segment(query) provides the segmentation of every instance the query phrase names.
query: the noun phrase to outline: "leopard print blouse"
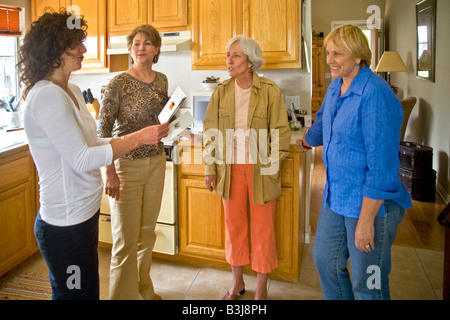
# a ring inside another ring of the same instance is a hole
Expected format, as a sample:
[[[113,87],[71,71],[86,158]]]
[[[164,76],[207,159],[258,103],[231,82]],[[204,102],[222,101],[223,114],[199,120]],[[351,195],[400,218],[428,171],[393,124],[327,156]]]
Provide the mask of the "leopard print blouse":
[[[151,83],[143,82],[127,73],[122,73],[114,77],[110,82],[104,92],[101,109],[100,110],[97,133],[99,137],[119,137],[139,130],[147,126],[152,125],[159,124],[158,116],[161,111],[168,100],[168,81],[166,76],[162,73],[156,72],[155,80]],[[154,145],[145,145],[138,148],[122,157],[132,159],[137,158],[147,158],[164,152],[164,147],[162,141]]]

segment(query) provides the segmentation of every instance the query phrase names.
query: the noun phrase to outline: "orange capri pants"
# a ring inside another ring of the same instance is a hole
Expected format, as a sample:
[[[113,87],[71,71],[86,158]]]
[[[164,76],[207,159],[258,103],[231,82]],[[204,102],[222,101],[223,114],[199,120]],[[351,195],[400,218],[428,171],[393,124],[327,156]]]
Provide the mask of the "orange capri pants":
[[[226,260],[233,266],[242,266],[251,262],[253,270],[260,273],[269,273],[277,267],[277,257],[275,231],[275,220],[276,198],[265,205],[258,204],[254,204],[252,198],[253,192],[253,164],[231,164],[231,180],[229,201],[223,201],[224,206],[226,230]],[[251,251],[249,245],[249,218],[250,220],[250,239]],[[251,200],[249,204],[250,212],[248,216],[248,204],[250,198]]]

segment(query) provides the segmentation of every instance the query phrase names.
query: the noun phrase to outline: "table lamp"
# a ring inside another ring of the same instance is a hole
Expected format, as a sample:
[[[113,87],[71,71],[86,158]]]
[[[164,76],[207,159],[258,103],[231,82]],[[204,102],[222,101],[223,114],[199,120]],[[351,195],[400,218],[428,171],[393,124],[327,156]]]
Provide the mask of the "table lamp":
[[[375,70],[378,73],[383,72],[387,72],[387,81],[391,86],[391,87],[396,95],[398,91],[398,88],[394,86],[390,83],[390,72],[409,72],[406,66],[397,51],[385,51],[382,56]]]

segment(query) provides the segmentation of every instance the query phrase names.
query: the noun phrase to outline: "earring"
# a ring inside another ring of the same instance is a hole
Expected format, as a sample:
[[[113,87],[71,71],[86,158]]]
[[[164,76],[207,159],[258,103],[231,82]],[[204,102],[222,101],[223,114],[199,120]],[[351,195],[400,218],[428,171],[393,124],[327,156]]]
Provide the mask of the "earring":
[[[359,69],[360,69],[360,65],[357,65],[356,68]]]

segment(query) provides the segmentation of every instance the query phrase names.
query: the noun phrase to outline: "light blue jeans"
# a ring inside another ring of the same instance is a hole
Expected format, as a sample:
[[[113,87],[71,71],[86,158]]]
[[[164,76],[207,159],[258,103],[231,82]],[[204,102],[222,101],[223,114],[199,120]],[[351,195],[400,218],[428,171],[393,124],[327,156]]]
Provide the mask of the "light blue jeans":
[[[355,245],[355,231],[358,219],[345,217],[334,212],[328,206],[323,206],[320,212],[314,245],[313,258],[320,276],[320,280],[325,299],[332,300],[351,300],[355,299],[374,300],[390,300],[389,283],[389,275],[391,268],[391,248],[396,236],[397,225],[403,220],[404,210],[395,202],[389,200],[385,202],[386,214],[375,217],[375,248],[369,253],[361,252]],[[347,266],[349,257],[351,265],[351,279]]]

